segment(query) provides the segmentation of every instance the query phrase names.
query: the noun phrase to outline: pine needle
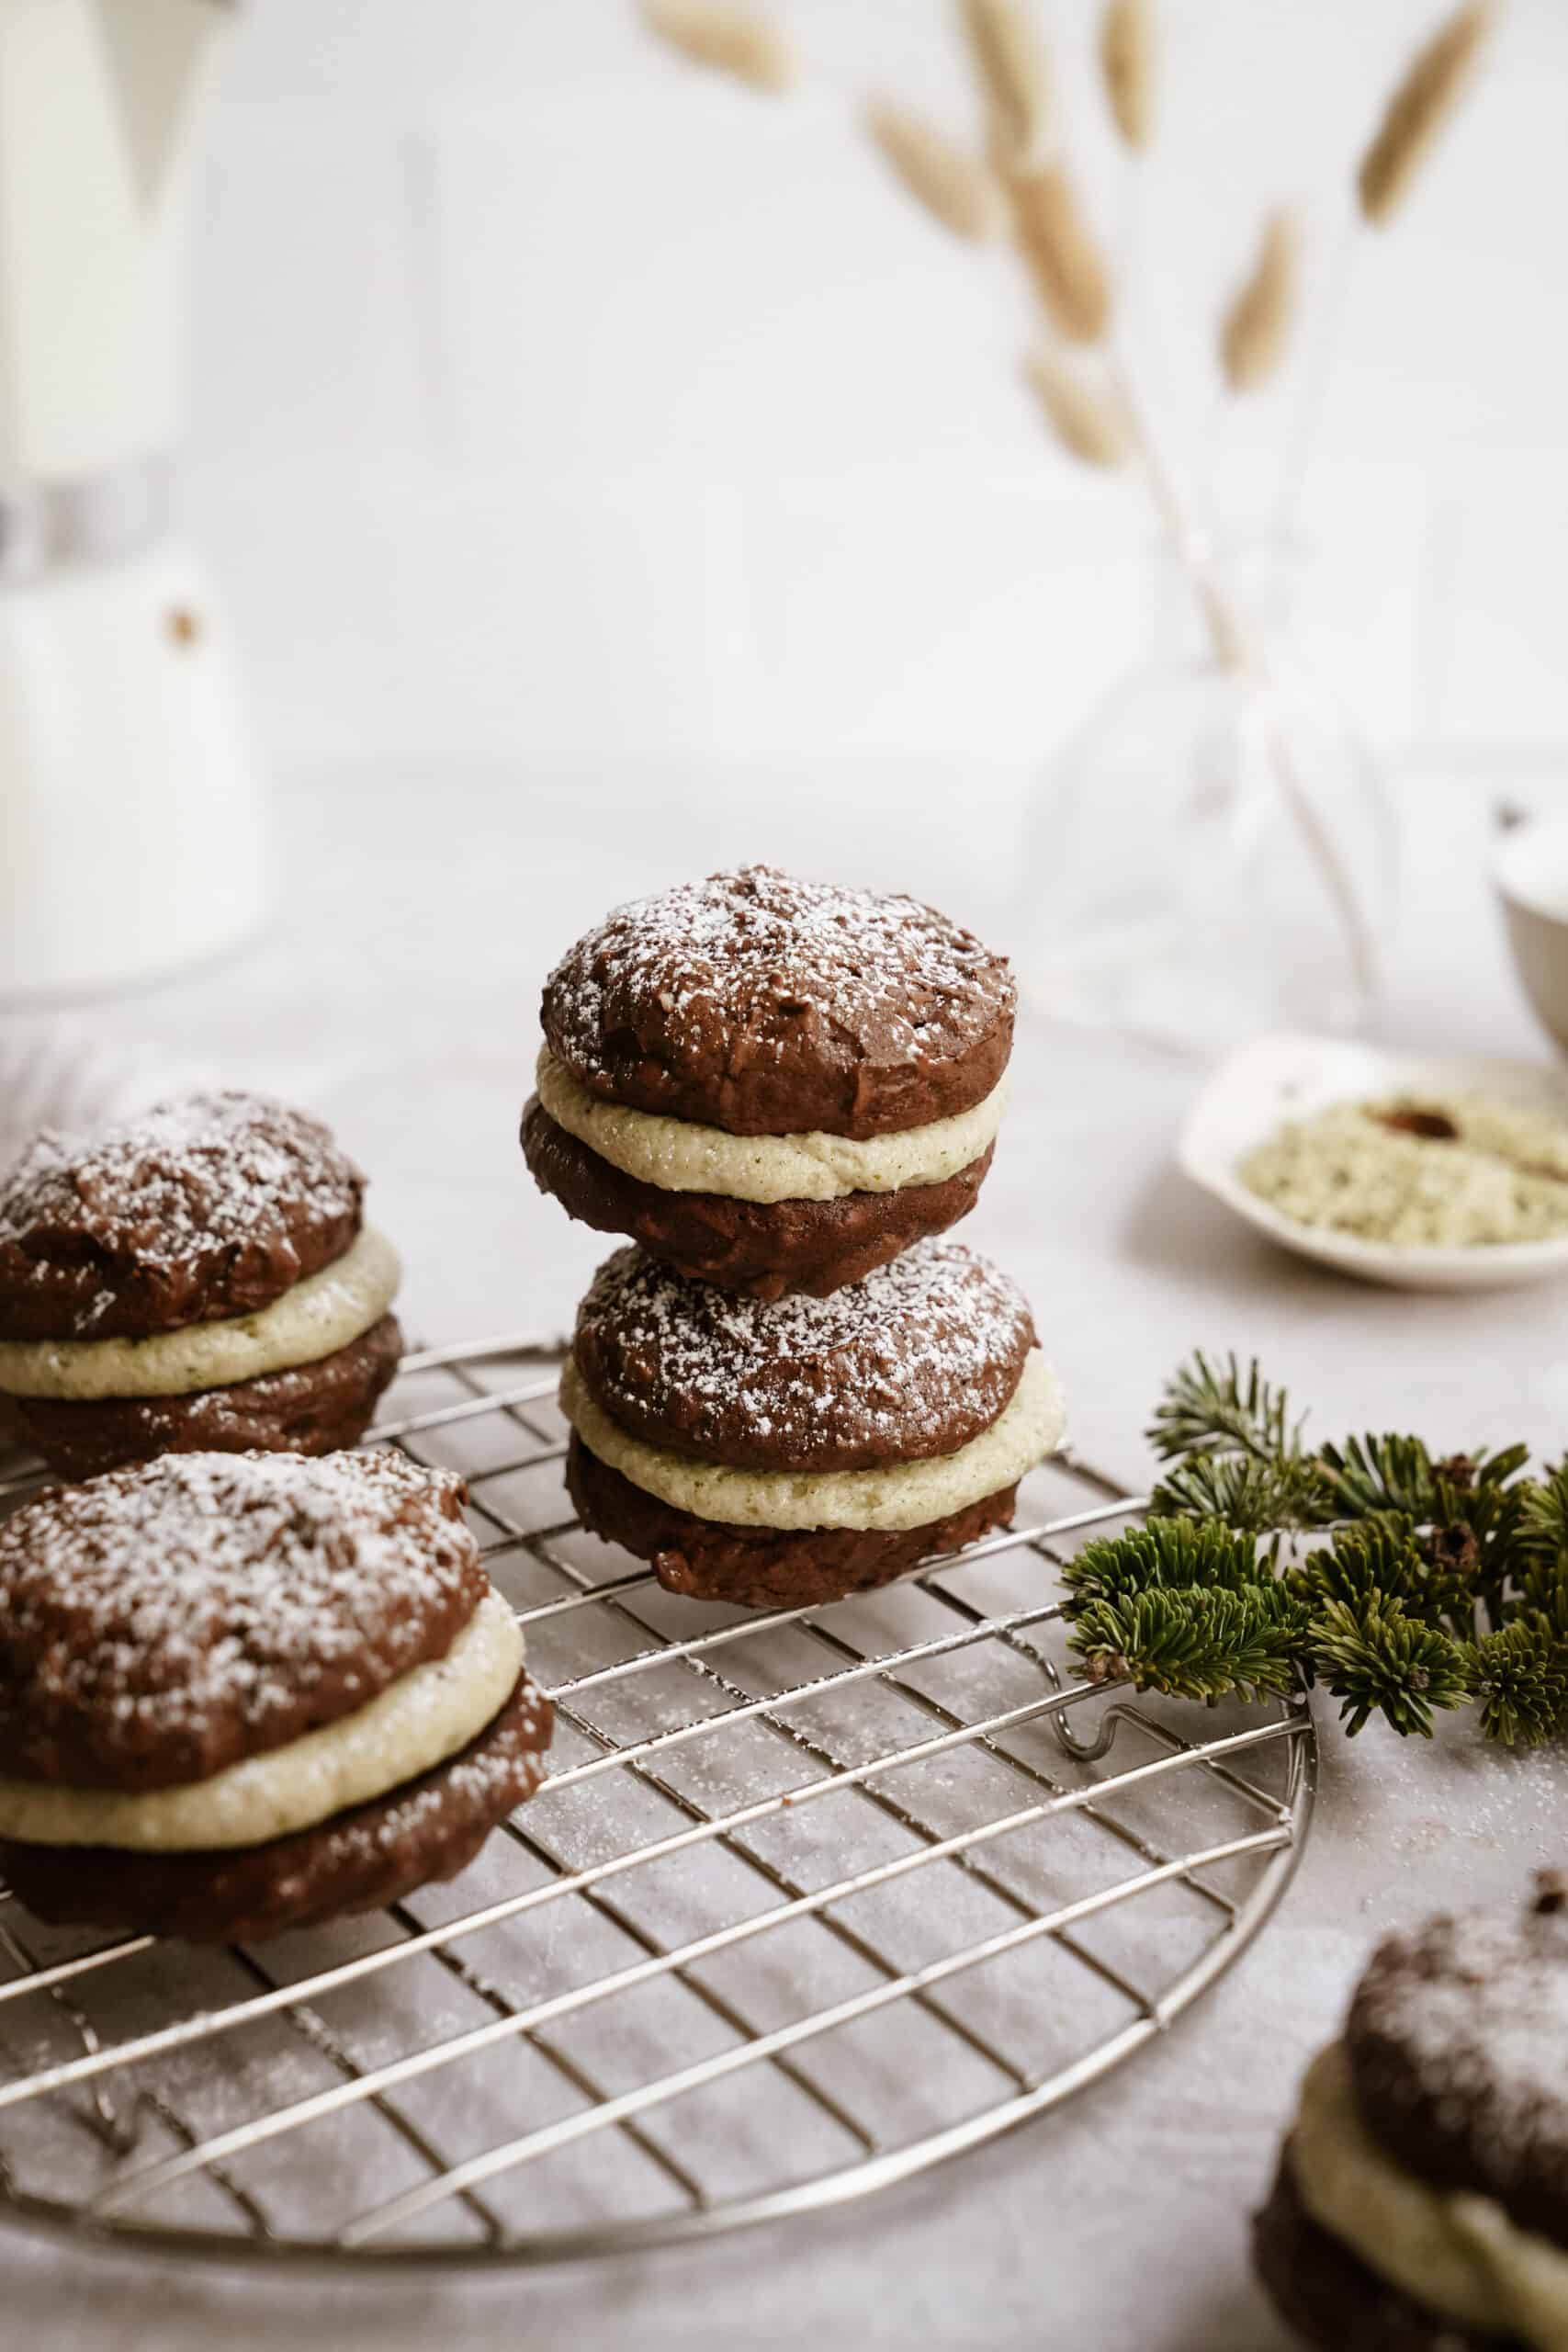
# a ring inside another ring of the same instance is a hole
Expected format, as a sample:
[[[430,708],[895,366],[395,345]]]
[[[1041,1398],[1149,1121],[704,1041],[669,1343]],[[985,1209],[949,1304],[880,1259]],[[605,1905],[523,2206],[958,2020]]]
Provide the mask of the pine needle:
[[[1111,469],[1124,464],[1131,449],[1131,435],[1124,414],[1112,396],[1091,386],[1067,366],[1048,354],[1038,351],[1027,359],[1024,370],[1050,427],[1062,446],[1083,462]]]
[[[973,242],[984,242],[1001,234],[1008,219],[1008,199],[1000,183],[984,162],[965,152],[921,117],[893,101],[872,100],[865,108],[865,129],[908,191],[932,218],[956,236]]]
[[[962,21],[988,115],[992,160],[1001,168],[1017,167],[1040,151],[1050,112],[1050,72],[1029,0],[961,0]]]
[[[1245,1380],[1235,1354],[1213,1364],[1202,1351],[1197,1351],[1170,1376],[1145,1435],[1163,1461],[1203,1451],[1243,1452],[1272,1463],[1299,1451],[1301,1422],[1290,1423],[1288,1392],[1266,1381],[1256,1360],[1251,1361]]]
[[[1342,1701],[1341,1714],[1352,1736],[1378,1712],[1400,1736],[1432,1736],[1434,1712],[1462,1706],[1472,1695],[1473,1653],[1450,1636],[1410,1616],[1400,1603],[1376,1593],[1360,1608],[1337,1600],[1327,1602],[1312,1624],[1314,1665],[1326,1690]]]
[[[1269,1578],[1271,1570],[1259,1561],[1257,1543],[1212,1521],[1203,1523],[1161,1521],[1088,1542],[1062,1566],[1062,1580],[1076,1608],[1093,1600],[1120,1600],[1143,1590],[1195,1589],[1242,1590]]]
[[[1094,1680],[1131,1680],[1136,1690],[1211,1702],[1233,1694],[1252,1701],[1288,1694],[1298,1683],[1293,1654],[1299,1634],[1276,1588],[1259,1587],[1244,1591],[1146,1591],[1120,1601],[1095,1601],[1084,1608],[1068,1638]]]
[[[1536,1745],[1562,1736],[1568,1728],[1568,1639],[1542,1618],[1520,1618],[1485,1637],[1475,1648],[1472,1673],[1474,1693],[1481,1704],[1482,1735],[1509,1747]]]
[[[1100,53],[1101,71],[1111,112],[1123,141],[1135,153],[1144,152],[1152,141],[1155,112],[1156,39],[1152,0],[1107,0],[1100,21]]]
[[[1416,54],[1388,100],[1376,131],[1362,158],[1356,179],[1360,213],[1371,225],[1384,226],[1391,220],[1470,83],[1495,13],[1490,0],[1473,0],[1448,18]]]
[[[1338,1699],[1350,1735],[1377,1714],[1400,1735],[1430,1736],[1437,1712],[1475,1703],[1482,1736],[1509,1746],[1568,1737],[1568,1460],[1532,1479],[1524,1444],[1438,1458],[1414,1434],[1361,1434],[1308,1453],[1284,1393],[1265,1379],[1258,1364],[1194,1354],[1168,1378],[1147,1436],[1169,1469],[1151,1498],[1145,1525],[1089,1542],[1062,1567],[1069,1639],[1096,1679],[1122,1679],[1176,1696],[1258,1695],[1318,1681]],[[1281,1569],[1280,1537],[1325,1527],[1329,1539]]]
[[[649,31],[690,60],[726,74],[757,90],[776,95],[788,90],[797,78],[794,54],[782,34],[763,17],[743,6],[720,4],[722,0],[642,0],[642,14]]]
[[[1148,1504],[1150,1518],[1214,1519],[1231,1529],[1258,1535],[1317,1527],[1328,1517],[1324,1482],[1315,1461],[1297,1456],[1276,1463],[1236,1453],[1203,1452],[1185,1456],[1153,1490]]]
[[[1016,175],[1010,182],[1019,246],[1030,268],[1042,305],[1062,336],[1073,342],[1094,343],[1103,338],[1111,315],[1110,277],[1097,240],[1081,208],[1070,178],[1059,164]]]
[[[1276,373],[1285,352],[1296,309],[1299,243],[1294,220],[1288,210],[1278,209],[1267,217],[1252,266],[1237,289],[1221,324],[1220,349],[1224,375],[1232,391],[1242,393],[1258,390]]]

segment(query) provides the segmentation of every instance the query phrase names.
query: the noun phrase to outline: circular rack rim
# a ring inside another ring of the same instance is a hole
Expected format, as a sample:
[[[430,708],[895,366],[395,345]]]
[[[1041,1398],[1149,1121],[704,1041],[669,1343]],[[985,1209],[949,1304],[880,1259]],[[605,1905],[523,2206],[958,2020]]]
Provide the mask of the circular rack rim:
[[[1141,1876],[1061,1905],[1012,1939],[1055,1939],[1077,1922],[1158,1885],[1240,1856],[1266,1856],[1256,1882],[1213,1939],[1131,2022],[1015,2095],[909,2139],[773,2188],[657,2215],[540,2231],[479,2244],[310,2238],[110,2218],[89,2206],[19,2189],[0,2147],[0,2218],[32,2233],[132,2253],[187,2255],[234,2266],[448,2269],[529,2267],[686,2244],[854,2200],[909,2178],[1039,2118],[1124,2064],[1169,2028],[1231,1967],[1267,1923],[1289,1886],[1309,1831],[1316,1792],[1317,1749],[1311,1708],[1303,1692],[1258,1710],[1263,1719],[1254,1730],[1194,1743],[1158,1733],[1172,1749],[1165,1763],[1134,1769],[1139,1778],[1186,1762],[1222,1771],[1226,1756],[1282,1741],[1287,1756],[1284,1793],[1275,1798],[1245,1784],[1274,1816],[1272,1826],[1168,1860]],[[542,1401],[555,1381],[496,1392],[471,1379],[468,1367],[499,1359],[562,1355],[565,1340],[531,1332],[413,1351],[402,1360],[399,1377],[448,1370],[465,1379],[469,1394],[452,1407],[373,1428],[364,1442],[411,1444],[423,1431]],[[1007,1728],[1047,1718],[1066,1755],[1085,1763],[1108,1754],[1122,1720],[1152,1726],[1112,1686],[1065,1685],[1040,1652],[1052,1685],[1031,1708],[1008,1712]],[[927,1578],[1010,1549],[1043,1550],[1050,1537],[1139,1512],[1141,1500],[1065,1450],[1058,1465],[1101,1498],[1098,1507],[987,1539],[900,1580],[932,1594]],[[1006,1936],[965,1946],[845,2005],[854,2016],[908,1998],[982,1961]],[[832,2007],[741,2043],[738,2067],[832,2030]],[[88,2058],[63,2070],[74,2079],[97,2080],[115,2070],[115,2049],[95,2068],[96,2033],[73,2010]],[[1081,1741],[1068,1725],[1066,1708],[1077,1700],[1107,1696],[1095,1737]],[[69,1962],[32,1987],[27,1975],[0,1984],[0,2000],[32,1990],[60,1993],[79,1971]],[[867,1659],[864,1679],[879,1679],[909,1659],[910,1646]],[[0,1466],[0,1503],[38,1483],[35,1471],[7,1476]],[[1088,1783],[1080,1807],[1126,1783],[1129,1774]],[[430,1932],[438,1947],[461,1939],[468,1913]],[[889,1764],[885,1756],[841,1776],[846,1784],[863,1784]],[[961,1738],[956,1731],[931,1747],[970,1747],[988,1730],[984,1722]],[[768,1625],[818,1616],[821,1604],[769,1615]],[[972,1641],[1011,1622],[975,1613]],[[842,1896],[848,1881],[814,1898],[814,1916]],[[312,1991],[310,1978],[286,1988],[298,2005]],[[786,1704],[799,1690],[755,1703],[757,1712]],[[0,2086],[0,2115],[23,2086]],[[1058,1608],[1028,1612],[1031,1623],[1061,1614]],[[280,1986],[262,2006],[286,2008]]]

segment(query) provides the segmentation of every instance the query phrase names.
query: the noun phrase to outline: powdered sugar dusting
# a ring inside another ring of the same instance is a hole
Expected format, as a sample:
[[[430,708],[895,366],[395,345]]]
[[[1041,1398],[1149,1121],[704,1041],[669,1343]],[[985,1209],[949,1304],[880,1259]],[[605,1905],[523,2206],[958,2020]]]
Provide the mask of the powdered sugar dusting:
[[[583,1377],[612,1419],[720,1460],[784,1466],[846,1466],[952,1452],[995,1419],[1012,1394],[1033,1334],[1027,1306],[1017,1287],[984,1259],[956,1241],[938,1237],[919,1241],[891,1263],[823,1298],[802,1295],[767,1303],[693,1282],[631,1248],[618,1252],[601,1268],[580,1309],[575,1354]]]
[[[186,1288],[232,1255],[267,1271],[258,1296],[237,1301],[242,1310],[278,1293],[323,1259],[309,1239],[326,1231],[335,1255],[357,1227],[364,1180],[320,1122],[283,1103],[241,1091],[197,1091],[157,1105],[144,1115],[88,1138],[43,1130],[0,1179],[0,1271],[6,1287],[71,1283],[70,1326],[41,1336],[91,1337],[111,1327],[120,1284],[130,1275],[155,1286],[161,1274],[178,1277]],[[200,1314],[231,1312],[235,1302],[197,1306]]]
[[[1378,2039],[1378,2094],[1391,2093],[1403,2107],[1416,2101],[1463,2132],[1500,2189],[1523,2172],[1551,2171],[1568,2187],[1568,1914],[1476,1912],[1435,1919],[1411,1936],[1393,1939],[1381,1949],[1358,1992],[1352,2013],[1352,2051],[1362,2031]],[[1383,2080],[1391,2063],[1401,2070],[1398,2083]]]
[[[328,1825],[336,1849],[345,1858],[372,1853],[398,1858],[416,1837],[470,1820],[497,1820],[533,1793],[544,1777],[544,1750],[549,1735],[549,1707],[537,1685],[525,1676],[520,1679],[518,1699],[508,1711],[504,1736],[483,1735],[469,1747],[383,1804],[356,1809]]]
[[[237,1752],[255,1752],[359,1705],[426,1655],[441,1653],[487,1587],[474,1539],[461,1518],[462,1480],[380,1452],[310,1458],[261,1453],[179,1455],[44,1495],[0,1527],[0,1747],[23,1747],[44,1725],[106,1756],[177,1755],[186,1746],[210,1771]],[[162,1779],[197,1777],[182,1769]]]
[[[628,1035],[667,1070],[708,1071],[735,1084],[749,1079],[758,1062],[897,1066],[957,1059],[1011,1016],[1016,994],[1007,964],[969,933],[915,899],[800,880],[762,865],[712,876],[619,909],[574,947],[546,983],[543,1023],[553,1052],[590,1088],[624,1069]]]

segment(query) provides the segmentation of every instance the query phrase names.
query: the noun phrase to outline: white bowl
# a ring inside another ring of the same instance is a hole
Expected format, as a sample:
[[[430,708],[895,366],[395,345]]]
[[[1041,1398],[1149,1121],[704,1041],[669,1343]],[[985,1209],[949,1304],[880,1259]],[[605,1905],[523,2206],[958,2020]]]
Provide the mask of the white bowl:
[[[1177,1147],[1179,1164],[1191,1179],[1261,1233],[1300,1255],[1360,1279],[1414,1290],[1459,1292],[1509,1287],[1568,1275],[1568,1237],[1500,1245],[1395,1247],[1297,1223],[1244,1187],[1237,1173],[1237,1162],[1286,1122],[1306,1118],[1337,1102],[1406,1094],[1421,1099],[1470,1091],[1568,1117],[1568,1076],[1550,1066],[1508,1060],[1429,1057],[1397,1053],[1358,1042],[1282,1033],[1262,1036],[1237,1049],[1215,1069],[1189,1113]]]
[[[1560,1046],[1568,1051],[1568,816],[1523,821],[1506,834],[1495,854],[1494,872],[1516,967],[1537,1015]]]

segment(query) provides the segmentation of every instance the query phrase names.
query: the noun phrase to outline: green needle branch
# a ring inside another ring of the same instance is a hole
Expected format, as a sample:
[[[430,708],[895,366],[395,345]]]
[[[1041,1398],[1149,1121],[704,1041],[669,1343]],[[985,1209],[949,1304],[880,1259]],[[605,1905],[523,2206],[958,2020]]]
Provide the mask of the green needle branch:
[[[1195,1354],[1168,1381],[1147,1435],[1167,1466],[1143,1526],[1089,1543],[1065,1567],[1070,1641],[1092,1677],[1181,1698],[1258,1700],[1316,1683],[1337,1700],[1351,1735],[1377,1714],[1399,1734],[1430,1736],[1437,1713],[1474,1705],[1483,1736],[1514,1747],[1568,1736],[1568,1460],[1530,1477],[1526,1446],[1435,1459],[1418,1436],[1364,1433],[1310,1451],[1286,1396],[1258,1368]]]

